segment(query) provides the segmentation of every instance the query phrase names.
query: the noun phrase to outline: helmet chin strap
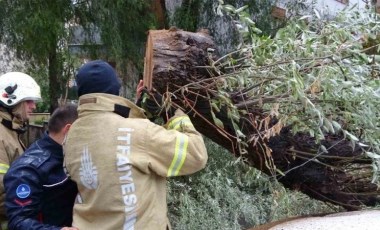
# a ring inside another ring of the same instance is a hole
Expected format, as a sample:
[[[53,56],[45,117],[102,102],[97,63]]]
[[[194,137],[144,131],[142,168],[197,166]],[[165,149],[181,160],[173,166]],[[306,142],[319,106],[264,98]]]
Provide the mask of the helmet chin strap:
[[[26,126],[22,126],[18,128],[17,129],[13,128],[13,124],[12,121],[6,120],[7,119],[2,119],[1,124],[2,124],[7,128],[11,130],[13,130],[17,132],[18,134],[22,134],[26,132],[27,128]]]

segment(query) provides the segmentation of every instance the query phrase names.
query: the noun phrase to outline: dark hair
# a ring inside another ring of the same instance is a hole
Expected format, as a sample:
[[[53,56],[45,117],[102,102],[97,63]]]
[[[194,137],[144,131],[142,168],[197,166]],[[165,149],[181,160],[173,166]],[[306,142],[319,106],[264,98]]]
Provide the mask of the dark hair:
[[[48,125],[48,131],[51,133],[56,133],[60,132],[63,127],[64,129],[64,125],[71,124],[78,118],[77,105],[73,104],[68,104],[57,108],[52,114],[49,120]]]

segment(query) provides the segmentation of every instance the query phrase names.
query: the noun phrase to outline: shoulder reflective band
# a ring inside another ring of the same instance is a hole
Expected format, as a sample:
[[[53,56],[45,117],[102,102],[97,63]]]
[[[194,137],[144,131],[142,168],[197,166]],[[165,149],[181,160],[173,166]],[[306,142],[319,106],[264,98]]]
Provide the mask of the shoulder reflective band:
[[[182,167],[184,162],[186,158],[188,143],[188,136],[185,135],[181,133],[179,133],[179,135],[176,140],[175,153],[172,161],[168,171],[167,176],[177,176]]]
[[[9,165],[1,163],[0,164],[0,174],[4,174],[8,171],[9,167]]]
[[[181,116],[176,118],[171,121],[170,122],[168,126],[168,129],[172,129],[177,130],[183,125],[190,127],[193,127],[193,125],[190,120],[188,116]]]

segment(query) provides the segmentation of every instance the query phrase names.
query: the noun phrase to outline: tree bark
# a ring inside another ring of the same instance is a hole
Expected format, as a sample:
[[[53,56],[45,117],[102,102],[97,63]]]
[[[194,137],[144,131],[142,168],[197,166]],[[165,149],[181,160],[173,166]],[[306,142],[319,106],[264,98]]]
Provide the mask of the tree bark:
[[[363,206],[375,206],[379,201],[379,193],[376,184],[371,183],[370,176],[365,178],[350,172],[366,172],[371,170],[371,160],[363,157],[361,148],[351,146],[349,141],[345,140],[342,135],[326,135],[322,144],[328,149],[327,153],[315,155],[320,147],[311,136],[303,133],[291,134],[291,127],[285,127],[278,122],[275,117],[270,117],[268,112],[262,110],[259,104],[264,102],[245,103],[237,93],[232,92],[225,96],[236,105],[245,105],[248,113],[240,115],[238,125],[246,137],[250,137],[261,130],[270,128],[277,129],[277,134],[267,138],[247,141],[248,146],[242,146],[241,140],[236,134],[229,112],[228,106],[224,106],[217,112],[213,113],[210,98],[214,97],[213,90],[216,84],[221,83],[217,79],[218,71],[212,67],[212,63],[217,57],[213,41],[206,31],[192,33],[172,28],[168,30],[150,31],[147,40],[144,71],[144,83],[151,92],[156,91],[163,95],[174,94],[171,98],[171,106],[181,108],[188,113],[197,130],[213,141],[227,149],[236,156],[241,156],[247,163],[269,175],[276,176],[285,187],[298,190],[313,198],[342,206],[349,210],[359,209]],[[222,122],[217,124],[216,120]]]

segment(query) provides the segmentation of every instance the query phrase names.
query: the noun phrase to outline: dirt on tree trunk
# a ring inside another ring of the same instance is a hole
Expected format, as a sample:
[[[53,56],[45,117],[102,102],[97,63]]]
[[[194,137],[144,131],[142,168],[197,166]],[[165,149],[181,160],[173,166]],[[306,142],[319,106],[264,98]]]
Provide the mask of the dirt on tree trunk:
[[[213,62],[218,56],[213,40],[208,34],[206,30],[193,33],[172,28],[168,30],[150,30],[147,41],[144,71],[144,83],[151,92],[158,92],[164,96],[171,95],[169,105],[176,108],[180,107],[188,113],[196,129],[211,140],[227,149],[237,157],[241,156],[245,162],[271,176],[276,176],[285,187],[302,192],[313,198],[342,206],[349,210],[355,210],[365,206],[375,206],[379,201],[379,192],[376,184],[372,183],[369,177],[362,176],[371,170],[371,160],[363,157],[362,149],[357,146],[353,147],[342,135],[325,135],[325,139],[321,144],[317,144],[314,138],[304,133],[293,134],[290,127],[280,123],[277,119],[262,109],[261,102],[245,104],[244,99],[238,92],[232,92],[224,96],[238,106],[244,106],[248,113],[240,114],[238,124],[247,141],[243,142],[237,134],[233,124],[228,106],[223,106],[217,111],[212,112],[212,106],[209,100],[215,97],[215,86],[221,83],[218,78],[218,70],[213,67]],[[273,133],[265,138],[252,138],[263,130]],[[322,143],[328,151],[321,154],[319,150]]]

